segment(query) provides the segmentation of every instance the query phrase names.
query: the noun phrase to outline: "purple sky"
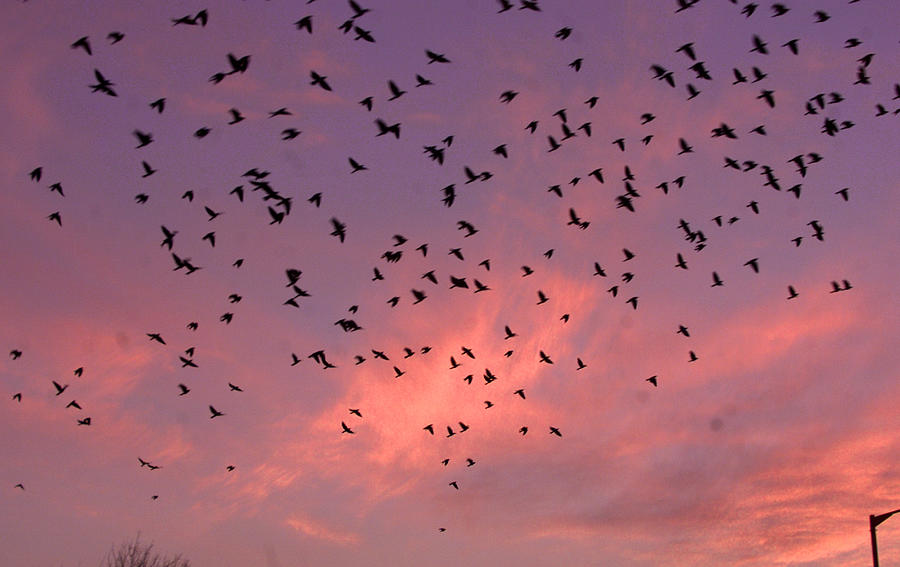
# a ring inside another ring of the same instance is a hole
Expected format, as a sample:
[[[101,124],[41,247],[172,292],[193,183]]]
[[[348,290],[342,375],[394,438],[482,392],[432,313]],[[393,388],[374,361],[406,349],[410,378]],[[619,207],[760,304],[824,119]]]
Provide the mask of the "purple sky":
[[[900,138],[900,17],[889,1],[791,0],[780,17],[766,1],[747,17],[744,1],[704,0],[678,14],[676,1],[539,1],[540,11],[502,7],[496,0],[361,2],[369,11],[356,17],[345,0],[197,3],[28,1],[0,7],[0,49],[6,63],[0,90],[1,392],[0,564],[94,566],[111,545],[137,535],[198,565],[419,565],[838,566],[871,564],[867,516],[900,508],[898,297]],[[900,517],[878,529],[882,565],[900,565]],[[208,80],[231,70],[227,55],[250,56],[246,71]],[[96,70],[113,83],[114,97],[92,91]],[[400,137],[379,134],[375,119],[400,126]],[[295,307],[286,269],[301,269]],[[207,24],[172,25],[207,8]],[[310,84],[310,71],[326,76],[331,92]],[[344,242],[333,236],[332,218],[347,226]],[[174,270],[173,253],[200,270]],[[662,67],[675,84],[655,79],[652,64]],[[426,145],[443,152],[443,165],[428,158]],[[86,35],[93,54],[69,46]],[[755,35],[767,44],[768,54],[751,51]],[[390,102],[389,80],[407,93]],[[160,226],[177,233],[169,252]],[[456,198],[449,208],[441,201],[451,184]],[[312,34],[293,23],[311,15]],[[451,60],[429,64],[426,50]],[[321,350],[333,369],[308,356]],[[688,68],[701,61],[711,80]],[[135,130],[153,135],[141,149]],[[467,184],[466,168],[486,176]],[[363,328],[345,333],[340,318]],[[368,169],[351,174],[350,157]],[[691,42],[696,62],[678,47]],[[266,181],[275,197],[252,187]],[[162,114],[148,105],[164,97]],[[230,125],[232,107],[245,118]],[[210,420],[210,404],[226,415]]]

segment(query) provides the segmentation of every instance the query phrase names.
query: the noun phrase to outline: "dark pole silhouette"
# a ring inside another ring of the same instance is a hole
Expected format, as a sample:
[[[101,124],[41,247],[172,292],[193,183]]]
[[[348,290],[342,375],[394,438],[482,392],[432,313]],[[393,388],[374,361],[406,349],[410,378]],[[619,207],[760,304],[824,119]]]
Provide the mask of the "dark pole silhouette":
[[[879,567],[877,548],[876,531],[876,527],[893,515],[900,512],[900,509],[899,509],[880,515],[870,515],[869,519],[873,560],[873,567]]]

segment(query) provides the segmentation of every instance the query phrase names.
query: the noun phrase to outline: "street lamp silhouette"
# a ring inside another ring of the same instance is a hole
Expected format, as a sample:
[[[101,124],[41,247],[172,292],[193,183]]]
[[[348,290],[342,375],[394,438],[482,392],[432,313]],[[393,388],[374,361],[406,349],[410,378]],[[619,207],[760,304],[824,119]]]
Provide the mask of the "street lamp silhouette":
[[[900,509],[898,509],[887,513],[879,515],[870,515],[869,519],[873,560],[873,567],[879,567],[876,536],[876,527],[893,515],[900,512]]]

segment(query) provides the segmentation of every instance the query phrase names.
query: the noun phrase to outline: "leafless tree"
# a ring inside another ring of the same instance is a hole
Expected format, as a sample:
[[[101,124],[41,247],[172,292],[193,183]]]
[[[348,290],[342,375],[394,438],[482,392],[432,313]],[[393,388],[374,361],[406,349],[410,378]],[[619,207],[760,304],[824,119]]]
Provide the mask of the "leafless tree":
[[[111,548],[101,562],[100,567],[190,567],[190,562],[179,555],[170,557],[155,551],[153,543],[145,543],[140,541],[140,533],[131,541],[127,541]]]

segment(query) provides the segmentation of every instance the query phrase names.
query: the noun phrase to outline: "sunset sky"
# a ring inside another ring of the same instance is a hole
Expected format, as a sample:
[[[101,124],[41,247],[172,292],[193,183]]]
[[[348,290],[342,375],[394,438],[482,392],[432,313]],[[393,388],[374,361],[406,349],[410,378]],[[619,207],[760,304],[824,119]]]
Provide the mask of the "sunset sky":
[[[346,0],[186,2],[9,0],[0,7],[0,180],[0,456],[0,565],[96,566],[110,546],[136,536],[199,566],[544,566],[871,566],[868,517],[900,508],[900,266],[900,14],[891,1],[789,0],[780,16],[769,2],[703,0],[680,12],[675,0],[544,0],[504,10],[498,0],[359,0],[360,14]],[[900,565],[900,514],[878,527],[881,565]],[[400,132],[379,135],[378,120]]]

